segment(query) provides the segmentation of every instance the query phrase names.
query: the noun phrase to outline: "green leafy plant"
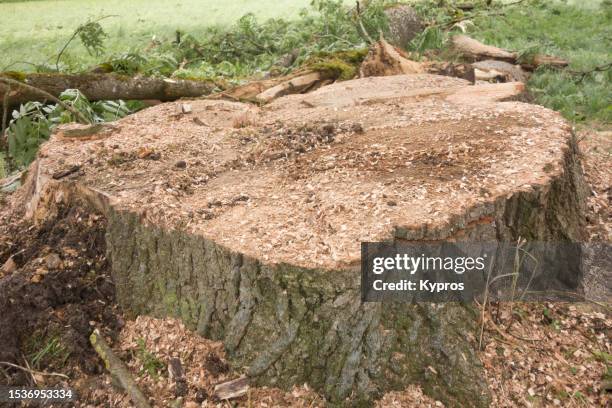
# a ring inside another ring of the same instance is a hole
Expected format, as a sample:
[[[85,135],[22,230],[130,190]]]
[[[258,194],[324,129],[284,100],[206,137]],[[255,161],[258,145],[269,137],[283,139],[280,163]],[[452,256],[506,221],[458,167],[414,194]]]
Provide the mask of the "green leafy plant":
[[[97,21],[90,21],[78,27],[76,31],[80,40],[90,55],[100,55],[104,50],[104,39],[108,36],[100,24],[98,19]]]
[[[138,347],[136,351],[136,357],[140,360],[142,364],[142,368],[140,372],[140,376],[146,373],[154,378],[158,378],[160,374],[165,368],[165,364],[154,355],[146,349],[145,340],[141,338],[137,340]]]
[[[111,17],[112,16],[105,16],[95,20],[89,20],[83,24],[79,25],[72,35],[57,55],[55,67],[58,72],[59,70],[59,64],[62,56],[72,41],[78,37],[88,53],[88,54],[97,56],[101,55],[104,50],[104,40],[109,36],[102,27],[100,23],[101,20]]]
[[[409,45],[410,49],[419,53],[422,53],[428,50],[436,49],[435,50],[443,48],[448,40],[448,32],[444,31],[438,27],[426,27],[423,31],[414,38]]]
[[[70,123],[76,121],[74,114],[58,104],[46,105],[39,102],[28,102],[12,113],[12,119],[7,130],[8,149],[7,153],[11,166],[17,169],[25,167],[35,159],[40,144],[48,139],[54,127],[60,124]],[[68,89],[60,94],[59,100],[75,109],[91,123],[97,123],[113,121],[128,115],[131,111],[124,101],[102,101],[90,103],[82,93],[74,89]]]
[[[391,2],[380,0],[370,1],[358,14],[339,0],[314,0],[310,9],[303,9],[298,20],[270,19],[261,23],[252,13],[242,16],[234,25],[227,28],[209,27],[198,37],[188,34],[181,35],[181,40],[162,40],[155,38],[145,52],[133,50],[128,53],[120,54],[100,66],[104,70],[132,75],[137,73],[146,75],[167,76],[189,79],[221,79],[236,82],[259,74],[263,75],[274,68],[276,74],[282,74],[322,53],[331,53],[365,48],[366,42],[359,26],[359,20],[371,37],[377,37],[379,32],[386,32],[388,28],[383,7]],[[288,55],[294,56],[288,65],[278,67],[277,62]]]
[[[13,166],[17,168],[23,167],[33,161],[36,155],[38,148],[41,143],[49,138],[51,132],[52,124],[47,118],[50,108],[38,102],[29,102],[20,106],[19,111],[14,111],[12,119],[7,130],[8,150],[8,155]]]

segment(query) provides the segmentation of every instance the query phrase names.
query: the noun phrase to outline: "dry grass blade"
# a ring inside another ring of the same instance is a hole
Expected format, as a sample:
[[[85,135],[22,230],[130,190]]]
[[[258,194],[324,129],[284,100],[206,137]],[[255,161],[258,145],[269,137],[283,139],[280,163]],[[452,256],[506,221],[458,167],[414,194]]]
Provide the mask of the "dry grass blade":
[[[0,362],[0,365],[4,365],[10,367],[22,370],[22,371],[30,373],[31,375],[52,376],[62,377],[63,378],[68,379],[70,378],[66,375],[61,373],[50,372],[52,373],[43,372],[35,370],[7,362]]]

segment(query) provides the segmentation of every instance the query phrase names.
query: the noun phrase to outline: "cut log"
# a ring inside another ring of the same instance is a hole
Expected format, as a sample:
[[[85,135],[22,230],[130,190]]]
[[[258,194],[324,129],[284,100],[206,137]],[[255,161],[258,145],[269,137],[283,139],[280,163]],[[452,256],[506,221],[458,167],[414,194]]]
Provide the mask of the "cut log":
[[[415,74],[424,72],[423,67],[417,62],[409,60],[402,55],[399,50],[390,44],[381,36],[380,40],[371,46],[368,54],[362,64],[360,70],[360,77],[385,76],[407,74]]]
[[[281,96],[289,94],[302,93],[313,87],[324,79],[322,74],[318,72],[312,72],[290,79],[264,91],[257,95],[256,100],[267,103]]]
[[[224,99],[237,101],[268,102],[280,96],[296,93],[300,93],[315,88],[325,81],[326,76],[321,73],[312,71],[307,69],[299,69],[285,76],[254,81],[246,83],[210,96],[209,99]]]
[[[485,60],[473,63],[472,65],[475,70],[475,79],[480,80],[494,82],[526,82],[530,75],[522,69],[519,65],[515,65],[507,62],[494,60]]]
[[[514,52],[504,50],[500,48],[484,44],[466,35],[457,35],[452,38],[452,42],[454,49],[465,57],[471,60],[476,61],[488,59],[492,59],[514,63],[518,55]]]
[[[67,89],[79,89],[90,101],[123,99],[127,100],[136,100],[151,99],[165,101],[171,101],[184,97],[197,97],[210,94],[216,87],[212,81],[200,81],[146,77],[131,77],[112,74],[50,74],[34,73],[32,74],[22,74],[18,76],[21,81],[29,85],[42,90],[56,97]],[[13,85],[8,99],[11,106],[30,101],[44,101],[45,97],[36,92],[23,88],[16,89]],[[8,86],[0,81],[0,95],[4,95]],[[0,75],[15,79],[15,75],[8,72]]]
[[[523,61],[519,61],[519,53],[484,44],[466,35],[457,35],[452,38],[452,44],[455,51],[471,61],[478,61],[491,59],[508,62],[514,64],[519,64],[526,69],[532,70],[540,66],[546,65],[561,68],[568,66],[569,62],[566,60],[551,56],[539,54],[534,55],[534,56]]]
[[[561,68],[567,67],[570,63],[566,60],[561,58],[545,55],[537,54],[533,56],[532,61],[527,61],[521,64],[523,66],[527,68],[527,69],[531,68],[532,69],[536,68],[540,66],[551,66]]]
[[[204,336],[224,341],[230,364],[245,371],[251,383],[288,388],[305,382],[337,403],[366,402],[388,390],[400,390],[412,383],[420,383],[426,393],[450,406],[487,407],[491,399],[476,349],[478,311],[469,305],[456,304],[361,303],[360,295],[360,241],[514,240],[583,240],[586,190],[571,127],[559,114],[540,106],[499,101],[520,90],[518,84],[473,85],[462,79],[425,74],[361,78],[333,84],[310,93],[281,97],[262,107],[223,100],[192,100],[192,115],[208,125],[198,125],[187,115],[169,121],[178,103],[161,104],[118,121],[119,130],[100,140],[68,141],[54,136],[43,145],[26,183],[28,214],[41,223],[59,204],[85,200],[107,216],[107,249],[120,305],[128,315],[176,316]],[[82,165],[77,177],[53,180],[52,174],[71,165]],[[143,147],[160,153],[159,160],[138,159],[138,153]],[[231,124],[248,112],[250,121],[238,129]]]

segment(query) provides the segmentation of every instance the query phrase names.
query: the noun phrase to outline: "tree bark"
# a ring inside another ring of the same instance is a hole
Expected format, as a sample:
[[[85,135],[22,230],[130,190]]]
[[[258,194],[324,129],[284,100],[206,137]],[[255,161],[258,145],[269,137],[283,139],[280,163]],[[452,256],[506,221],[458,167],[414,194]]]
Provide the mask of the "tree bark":
[[[496,60],[503,61],[515,64],[520,64],[523,68],[532,70],[540,66],[545,65],[561,68],[565,67],[570,63],[566,60],[547,55],[537,54],[527,61],[519,61],[520,57],[518,52],[505,50],[500,48],[484,44],[468,36],[462,35],[455,35],[452,40],[453,49],[471,61],[478,61],[491,59]]]
[[[210,81],[201,81],[144,77],[132,77],[113,74],[96,74],[92,73],[78,74],[45,74],[39,73],[19,75],[5,73],[0,75],[8,78],[17,79],[30,86],[39,89],[57,97],[67,89],[79,89],[90,101],[123,99],[128,100],[142,100],[151,99],[165,101],[170,101],[185,97],[197,97],[210,94],[215,88],[215,84]],[[8,98],[8,104],[12,106],[29,101],[46,101],[48,98],[28,88],[12,86]],[[0,82],[0,95],[4,95],[8,89],[7,84]]]

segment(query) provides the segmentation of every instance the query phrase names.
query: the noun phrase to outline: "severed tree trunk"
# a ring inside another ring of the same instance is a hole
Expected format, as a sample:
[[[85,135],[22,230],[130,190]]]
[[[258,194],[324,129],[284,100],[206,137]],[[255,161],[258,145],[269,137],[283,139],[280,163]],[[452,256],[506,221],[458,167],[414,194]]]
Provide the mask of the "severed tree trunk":
[[[149,99],[165,101],[170,101],[185,97],[197,97],[210,94],[216,87],[212,81],[200,81],[146,77],[132,77],[113,74],[97,74],[93,73],[75,74],[46,74],[38,73],[18,75],[7,73],[0,75],[19,80],[33,87],[37,88],[57,97],[67,89],[79,89],[90,101],[123,99],[127,100],[145,100]],[[39,93],[23,87],[12,86],[8,98],[9,105],[12,106],[29,101],[46,101],[45,97]],[[0,96],[4,95],[7,90],[7,84],[0,82]],[[0,97],[1,105],[4,98]]]
[[[162,104],[117,122],[117,128],[100,139],[78,141],[53,136],[29,171],[27,209],[30,216],[42,222],[60,202],[86,201],[107,215],[107,245],[119,303],[129,315],[177,316],[202,335],[223,341],[232,365],[244,370],[251,383],[287,387],[307,383],[335,403],[354,405],[418,382],[426,393],[450,406],[488,407],[490,396],[476,348],[478,314],[471,305],[452,304],[361,303],[359,263],[361,241],[517,240],[518,236],[533,240],[580,240],[584,235],[585,187],[572,128],[556,113],[542,107],[516,102],[499,103],[522,91],[519,84],[472,85],[462,79],[426,74],[360,78],[326,86],[308,94],[281,97],[262,107],[223,100],[193,100],[191,113],[175,118],[176,103]],[[52,174],[80,164],[80,170],[56,181]],[[138,154],[144,150],[156,153],[156,160]],[[249,121],[233,124],[248,113]]]
[[[478,61],[491,59],[496,60],[503,61],[515,64],[520,64],[523,68],[533,70],[539,66],[546,65],[562,68],[567,66],[569,62],[563,59],[547,55],[537,54],[531,58],[525,61],[519,61],[519,53],[484,44],[466,35],[457,35],[452,38],[452,43],[454,50],[471,61]]]

